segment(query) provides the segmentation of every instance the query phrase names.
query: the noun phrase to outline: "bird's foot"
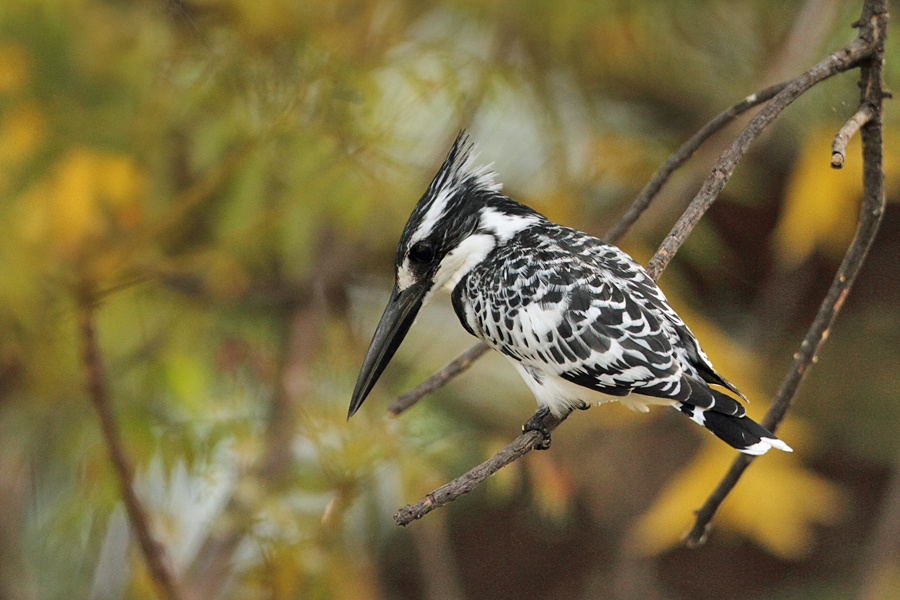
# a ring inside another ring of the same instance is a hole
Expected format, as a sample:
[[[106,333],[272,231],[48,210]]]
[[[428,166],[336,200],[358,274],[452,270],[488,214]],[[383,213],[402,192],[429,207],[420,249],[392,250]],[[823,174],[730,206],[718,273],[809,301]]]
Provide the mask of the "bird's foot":
[[[522,427],[523,433],[531,431],[537,431],[542,434],[543,438],[538,442],[534,444],[533,449],[538,450],[545,450],[550,448],[551,442],[551,435],[549,430],[544,423],[544,419],[550,412],[548,407],[542,407],[536,411],[533,415]]]

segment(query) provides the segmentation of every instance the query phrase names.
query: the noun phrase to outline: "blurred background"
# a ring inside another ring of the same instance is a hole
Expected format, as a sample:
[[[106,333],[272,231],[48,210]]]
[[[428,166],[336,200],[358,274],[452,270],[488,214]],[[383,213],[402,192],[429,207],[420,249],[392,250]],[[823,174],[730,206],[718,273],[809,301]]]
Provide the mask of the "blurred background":
[[[468,127],[510,195],[566,225],[600,236],[615,223],[659,164],[708,119],[750,93],[793,76],[854,39],[861,1],[680,1],[346,0],[295,3],[285,0],[16,0],[0,8],[0,599],[149,598],[156,592],[122,505],[118,484],[88,393],[76,309],[79,290],[99,294],[95,324],[111,400],[140,496],[185,598],[419,599],[592,598],[900,598],[900,566],[886,498],[900,467],[900,274],[900,211],[891,203],[865,268],[780,434],[796,452],[772,452],[754,463],[717,515],[707,546],[688,551],[679,540],[736,453],[671,410],[637,415],[615,404],[576,414],[556,431],[552,451],[529,454],[468,495],[404,529],[393,525],[393,511],[468,470],[514,438],[535,408],[533,397],[504,359],[488,354],[466,373],[393,420],[386,406],[471,345],[445,297],[425,312],[359,414],[346,422],[348,402],[363,355],[393,283],[393,254],[402,226],[460,128]],[[862,182],[858,138],[841,172],[829,168],[831,138],[856,108],[858,71],[850,71],[815,88],[791,106],[752,148],[715,204],[662,277],[661,285],[722,373],[748,394],[751,417],[764,415],[853,234]],[[673,180],[620,245],[645,264],[742,123],[737,123],[711,140]],[[900,143],[895,102],[886,103],[886,167],[889,204],[900,198]],[[900,36],[888,38],[887,87],[898,87]]]

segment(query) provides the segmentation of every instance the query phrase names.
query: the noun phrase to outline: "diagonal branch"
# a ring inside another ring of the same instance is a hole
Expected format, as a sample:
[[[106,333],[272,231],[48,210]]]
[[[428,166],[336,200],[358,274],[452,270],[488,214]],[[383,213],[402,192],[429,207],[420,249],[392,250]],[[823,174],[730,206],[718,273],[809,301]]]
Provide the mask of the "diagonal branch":
[[[485,342],[478,342],[465,351],[438,372],[428,378],[411,390],[401,395],[389,406],[388,410],[391,416],[397,416],[415,404],[424,396],[440,388],[450,380],[469,368],[473,363],[490,348]]]
[[[542,434],[536,431],[529,431],[519,436],[491,458],[468,472],[464,475],[436,489],[414,504],[408,505],[398,510],[394,517],[396,524],[404,526],[422,517],[433,510],[442,506],[469,492],[488,477],[503,467],[523,456],[534,448],[535,443],[542,439]],[[550,415],[543,421],[549,431],[554,430],[562,421]]]
[[[871,55],[873,51],[872,45],[859,36],[850,45],[832,54],[790,82],[767,103],[751,120],[727,150],[722,155],[709,176],[685,212],[673,228],[645,269],[654,279],[658,278],[693,228],[719,195],[739,162],[754,141],[762,132],[790,104],[813,86],[830,77],[854,67],[863,59]]]
[[[793,398],[828,335],[836,317],[847,297],[878,231],[885,208],[884,176],[882,161],[883,133],[882,118],[882,102],[885,96],[882,67],[884,38],[887,30],[887,8],[885,0],[866,1],[860,22],[861,30],[857,41],[864,40],[873,48],[861,69],[861,105],[869,107],[873,115],[862,128],[863,154],[863,178],[864,190],[856,234],[820,307],[770,408],[762,421],[763,426],[775,431],[789,409]],[[697,513],[695,524],[685,537],[685,544],[693,547],[703,543],[707,535],[710,522],[716,511],[753,459],[745,455],[740,455]]]
[[[752,141],[793,101],[816,84],[836,74],[857,66],[860,61],[873,55],[876,38],[865,38],[862,31],[855,41],[834,53],[782,87],[773,97],[751,120],[728,150],[721,156],[710,176],[649,263],[647,271],[654,279],[658,278],[693,228],[724,187],[738,162],[744,155]],[[532,449],[537,434],[531,432],[520,436],[491,459],[460,477],[436,490],[417,503],[400,509],[395,516],[396,523],[404,525],[468,492],[500,468],[519,458]],[[787,399],[782,411],[786,411],[798,383],[794,386],[782,386]],[[741,474],[732,475],[731,487]],[[735,465],[743,459],[741,454]],[[767,420],[762,423],[771,425]],[[841,303],[845,295],[840,297]]]
[[[182,595],[169,568],[165,549],[152,535],[149,515],[133,488],[134,470],[126,453],[111,404],[96,336],[93,300],[86,293],[78,305],[78,320],[82,350],[82,360],[86,375],[86,385],[92,403],[96,411],[108,453],[118,480],[123,502],[131,525],[136,535],[147,566],[160,598],[179,600]]]
[[[606,234],[603,239],[609,243],[614,243],[621,238],[648,207],[672,174],[686,162],[706,140],[729,124],[737,117],[752,108],[770,100],[787,86],[787,81],[766,88],[743,99],[722,112],[707,123],[690,138],[660,166],[623,216]]]

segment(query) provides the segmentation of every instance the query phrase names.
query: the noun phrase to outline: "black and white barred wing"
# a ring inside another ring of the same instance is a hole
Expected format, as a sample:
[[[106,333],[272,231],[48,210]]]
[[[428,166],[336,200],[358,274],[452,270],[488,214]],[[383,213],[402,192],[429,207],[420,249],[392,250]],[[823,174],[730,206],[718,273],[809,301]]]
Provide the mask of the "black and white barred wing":
[[[670,310],[655,285],[643,274],[651,287],[635,292],[634,286],[641,281],[631,271],[641,268],[620,251],[586,235],[562,227],[552,236],[525,232],[520,244],[510,244],[493,264],[467,282],[472,303],[469,321],[489,344],[526,366],[556,375],[572,383],[610,395],[623,396],[632,392],[738,416],[745,414],[742,406],[732,398],[709,388],[698,372],[685,363],[691,352],[684,349],[675,324],[654,305],[660,301]]]
[[[578,232],[573,233],[581,247],[583,256],[603,269],[625,290],[628,295],[659,320],[678,357],[681,367],[691,374],[698,377],[707,383],[721,385],[746,400],[744,396],[733,384],[717,373],[698,341],[688,327],[668,303],[663,293],[642,267],[636,263],[626,254],[617,248]]]

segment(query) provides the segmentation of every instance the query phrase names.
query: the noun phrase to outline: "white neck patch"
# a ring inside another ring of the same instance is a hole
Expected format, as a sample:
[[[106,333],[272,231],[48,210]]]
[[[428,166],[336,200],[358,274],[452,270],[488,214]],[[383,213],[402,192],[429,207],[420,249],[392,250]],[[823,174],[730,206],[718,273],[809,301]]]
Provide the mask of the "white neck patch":
[[[485,229],[490,233],[474,234],[464,239],[460,245],[445,256],[435,276],[434,284],[426,299],[426,303],[430,301],[432,293],[440,289],[451,291],[462,278],[476,265],[484,259],[497,243],[506,243],[516,234],[539,221],[539,217],[534,215],[525,216],[505,214],[493,208],[485,207],[480,212],[479,221],[480,229]],[[414,275],[406,258],[397,273],[397,281],[399,289],[405,289],[414,282]],[[429,219],[436,221],[441,215],[433,206],[426,215],[423,225],[428,224],[428,228],[422,227],[419,231],[429,231],[434,223],[428,223]],[[414,239],[419,237],[418,232]]]
[[[492,232],[497,239],[504,243],[508,241],[517,233],[538,222],[539,218],[533,215],[527,216],[511,215],[505,214],[493,208],[487,207],[480,210],[480,223],[481,227]]]
[[[423,307],[429,304],[438,290],[450,292],[468,272],[484,259],[491,250],[495,247],[496,243],[494,236],[487,234],[473,234],[467,238],[456,248],[445,256],[441,263],[435,276],[434,285],[428,293],[423,302]]]
[[[496,244],[496,238],[489,234],[473,234],[465,239],[459,246],[447,254],[443,259],[434,277],[434,284],[426,297],[423,307],[429,303],[435,291],[440,290],[451,291],[462,278],[473,268],[486,257]],[[397,274],[397,285],[402,292],[416,281],[407,258],[399,268]]]

